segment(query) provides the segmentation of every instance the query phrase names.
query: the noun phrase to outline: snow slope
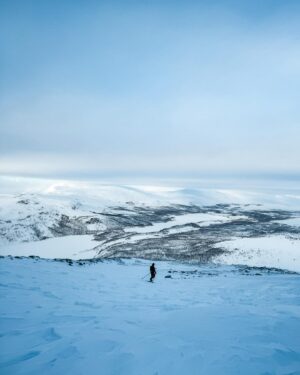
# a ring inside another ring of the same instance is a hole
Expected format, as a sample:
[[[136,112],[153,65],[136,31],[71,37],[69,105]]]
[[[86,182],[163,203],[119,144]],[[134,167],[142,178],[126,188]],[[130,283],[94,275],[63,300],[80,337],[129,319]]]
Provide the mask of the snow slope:
[[[291,225],[291,226],[300,227],[300,217],[296,217],[294,218],[288,219],[281,221],[282,224]]]
[[[228,251],[215,258],[214,262],[226,264],[239,264],[262,267],[273,267],[285,269],[292,271],[300,272],[300,241],[299,237],[295,238],[288,238],[284,236],[275,235],[277,236],[271,236],[252,238],[238,238],[228,241],[218,243],[218,247],[222,247]]]
[[[300,302],[299,275],[270,272],[263,270],[245,270],[234,267],[203,266],[198,268],[171,263],[161,262],[157,263],[158,275],[154,285],[141,278],[147,274],[149,262],[127,261],[123,264],[113,261],[80,266],[76,264],[69,267],[66,263],[40,260],[0,258],[0,291],[1,295],[0,316],[0,373],[4,375],[66,374],[137,375],[201,374],[208,375],[300,375],[300,369]],[[166,274],[173,278],[165,278]]]
[[[0,247],[0,255],[5,256],[9,255],[16,256],[36,256],[48,259],[66,259],[66,258],[75,260],[84,259],[92,259],[97,253],[92,249],[98,244],[93,240],[93,236],[89,235],[81,235],[79,236],[70,236],[51,238],[41,241],[17,243],[15,242],[2,247]]]

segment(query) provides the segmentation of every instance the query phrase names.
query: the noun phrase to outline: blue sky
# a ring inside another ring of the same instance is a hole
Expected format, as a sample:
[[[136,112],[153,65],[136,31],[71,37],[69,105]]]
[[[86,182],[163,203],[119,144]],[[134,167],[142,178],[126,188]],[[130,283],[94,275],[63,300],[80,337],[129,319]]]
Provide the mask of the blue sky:
[[[0,174],[65,177],[140,176],[195,177],[205,175],[261,175],[300,176],[300,162],[300,1],[275,1],[88,1],[8,1],[1,1],[0,30],[1,61],[0,126]]]

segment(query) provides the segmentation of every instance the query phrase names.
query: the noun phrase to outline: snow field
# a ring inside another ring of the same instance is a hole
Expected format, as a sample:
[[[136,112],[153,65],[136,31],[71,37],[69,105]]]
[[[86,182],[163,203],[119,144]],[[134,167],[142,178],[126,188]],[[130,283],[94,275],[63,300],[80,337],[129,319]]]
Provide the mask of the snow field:
[[[261,267],[273,267],[298,272],[300,272],[300,237],[290,238],[280,235],[250,238],[238,238],[228,241],[221,242],[216,245],[222,247],[228,251],[215,258],[214,262],[218,263],[236,265],[240,264],[245,265]]]
[[[16,256],[38,256],[47,259],[66,259],[66,258],[75,260],[84,259],[92,259],[97,253],[97,251],[92,249],[98,245],[98,243],[94,241],[92,235],[74,235],[72,236],[68,236],[51,238],[41,241],[28,242],[18,243],[19,242],[10,243],[4,246],[0,247],[0,255],[5,256],[9,255]]]
[[[147,274],[150,262],[140,261],[127,261],[123,264],[113,261],[82,266],[42,260],[0,258],[0,290],[1,296],[0,317],[0,370],[1,374],[87,374],[116,375],[158,374],[253,375],[273,374],[279,375],[300,374],[300,307],[299,275],[285,274],[268,274],[258,271],[259,275],[244,276],[234,267],[202,266],[198,267],[166,262],[157,262],[158,276],[153,284],[141,279]],[[198,269],[202,277],[192,277],[180,272]],[[165,278],[169,270],[178,271],[169,279]]]

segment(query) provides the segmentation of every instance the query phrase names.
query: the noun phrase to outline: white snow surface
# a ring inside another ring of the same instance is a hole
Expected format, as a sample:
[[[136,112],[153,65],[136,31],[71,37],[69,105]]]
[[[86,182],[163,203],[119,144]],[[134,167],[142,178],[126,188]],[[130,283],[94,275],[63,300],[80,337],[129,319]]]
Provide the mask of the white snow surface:
[[[294,217],[296,218],[285,219],[287,220],[275,221],[281,224],[284,224],[297,227],[300,227],[300,217]]]
[[[159,206],[165,204],[186,204],[209,205],[218,203],[237,204],[262,204],[266,207],[277,208],[289,208],[295,210],[300,209],[300,187],[295,187],[291,188],[281,187],[277,189],[273,187],[255,188],[248,189],[231,187],[227,188],[201,187],[131,185],[117,185],[105,184],[97,182],[87,181],[26,181],[26,179],[13,180],[7,177],[5,178],[0,176],[0,181],[2,185],[0,189],[0,197],[5,198],[20,196],[34,196],[47,201],[47,203],[60,204],[67,205],[70,209],[70,205],[78,202],[83,210],[96,207],[100,208],[133,202],[137,204],[143,204],[151,206]],[[1,210],[5,202],[1,200]],[[13,190],[12,186],[17,186]]]
[[[153,284],[142,279],[148,272],[149,262],[127,261],[122,265],[112,261],[82,266],[50,261],[0,258],[0,291],[1,295],[0,316],[0,374],[5,375],[38,375],[42,374],[103,375],[180,375],[184,374],[225,375],[279,375],[300,375],[300,302],[299,275],[285,274],[266,274],[247,276],[235,271],[234,267],[203,266],[195,270],[202,272],[200,277],[182,278],[180,271],[194,270],[195,267],[163,262],[157,262],[158,275]],[[170,269],[178,272],[170,279],[163,278]]]
[[[18,243],[16,242],[0,247],[0,255],[5,256],[9,255],[16,256],[38,256],[42,258],[52,259],[56,258],[65,259],[67,258],[76,260],[81,259],[88,259],[93,258],[97,253],[92,249],[99,244],[93,240],[93,235],[74,235],[72,236],[50,238],[42,241],[38,241]]]
[[[225,248],[228,252],[220,255],[213,260],[217,263],[239,265],[237,264],[262,267],[272,267],[286,269],[292,271],[300,272],[300,237],[289,238],[279,235],[272,236],[251,238],[237,238],[233,240],[218,243],[217,246]]]

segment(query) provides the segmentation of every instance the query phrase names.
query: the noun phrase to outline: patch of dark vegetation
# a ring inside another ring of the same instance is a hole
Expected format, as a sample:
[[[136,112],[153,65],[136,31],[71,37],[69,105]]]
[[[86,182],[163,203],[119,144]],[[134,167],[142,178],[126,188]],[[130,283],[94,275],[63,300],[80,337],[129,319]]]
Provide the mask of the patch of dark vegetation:
[[[75,218],[70,218],[69,216],[65,215],[61,215],[59,220],[58,220],[56,224],[49,228],[52,233],[55,237],[71,235],[81,235],[86,234],[87,230],[86,225],[79,220]]]
[[[101,220],[98,218],[93,217],[91,218],[86,221],[86,224],[96,224],[101,223]]]
[[[169,270],[168,273],[174,276],[176,276],[176,278],[183,278],[181,277],[187,278],[191,278],[207,276],[211,277],[220,276],[221,276],[221,273],[219,272],[215,272],[213,271],[209,268],[206,270],[202,268],[201,269],[191,270],[181,270],[183,271],[177,270]]]
[[[72,266],[74,262],[77,262],[73,260],[68,258],[54,258],[53,260],[57,262],[64,262],[71,266]]]
[[[284,220],[292,216],[292,212],[281,210],[245,210],[245,206],[226,204],[203,207],[180,205],[175,205],[171,207],[164,207],[154,208],[133,206],[130,210],[131,214],[125,219],[122,213],[120,222],[116,223],[121,216],[113,215],[114,225],[108,230],[95,235],[95,240],[101,242],[98,247],[98,257],[111,258],[121,257],[128,258],[137,257],[145,259],[161,259],[206,262],[225,251],[216,245],[219,243],[237,237],[253,237],[277,234],[299,234],[299,228],[275,222],[275,220]],[[126,225],[131,228],[149,226],[155,223],[169,222],[173,216],[178,216],[189,213],[219,213],[231,215],[233,221],[214,223],[208,226],[202,226],[195,223],[189,223],[173,226],[171,232],[169,227],[158,231],[154,235],[150,233],[148,237],[138,236],[134,239],[135,232],[125,232],[123,224],[127,221]]]
[[[236,272],[247,275],[251,275],[276,274],[278,274],[299,275],[299,273],[287,270],[271,267],[262,267],[252,266],[254,267],[246,266],[237,266],[237,268]]]
[[[39,256],[31,255],[27,258],[34,259],[41,259]]]
[[[21,199],[23,200],[20,200],[16,203],[27,205],[31,202],[27,199]]]
[[[168,273],[173,278],[184,278],[207,277],[223,277],[232,274],[240,274],[246,276],[260,276],[283,275],[281,274],[290,275],[296,275],[300,276],[300,274],[296,272],[275,268],[261,267],[253,267],[238,265],[240,266],[227,266],[217,265],[213,267],[210,265],[206,268],[202,266],[200,268],[192,270],[169,270]]]

